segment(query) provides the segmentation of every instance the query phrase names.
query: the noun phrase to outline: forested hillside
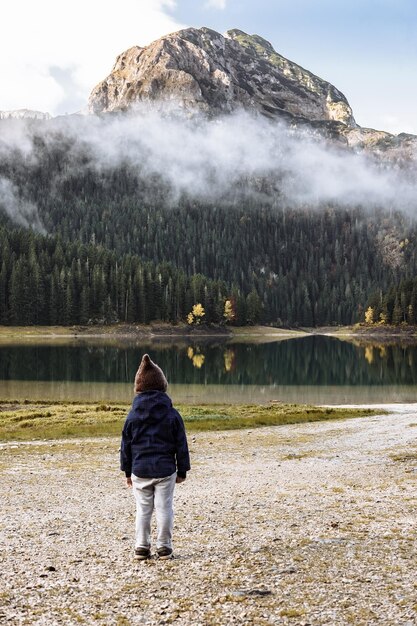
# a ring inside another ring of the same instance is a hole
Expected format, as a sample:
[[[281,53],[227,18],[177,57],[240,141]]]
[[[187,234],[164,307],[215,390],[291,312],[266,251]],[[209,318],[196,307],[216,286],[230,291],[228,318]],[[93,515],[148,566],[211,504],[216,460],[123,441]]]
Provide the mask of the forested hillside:
[[[109,323],[118,321],[148,323],[153,319],[174,322],[185,319],[195,302],[204,302],[206,322],[223,322],[224,304],[229,293],[224,282],[210,280],[199,274],[188,277],[181,270],[177,270],[167,263],[156,265],[150,262],[144,262],[136,255],[118,255],[99,246],[65,242],[60,239],[37,235],[29,230],[0,227],[0,324],[13,324],[17,325],[34,324],[46,325],[65,324]],[[256,307],[251,306],[252,297],[248,299],[248,308],[245,300],[236,294],[239,301],[240,323],[255,322]]]
[[[257,321],[286,325],[348,324],[362,319],[370,295],[417,274],[415,224],[402,213],[354,208],[341,208],[330,204],[314,209],[307,205],[289,208],[282,199],[276,182],[267,178],[248,178],[231,187],[226,197],[210,201],[176,193],[167,181],[124,163],[98,168],[87,148],[71,135],[34,134],[36,154],[26,158],[21,151],[0,152],[0,177],[12,184],[20,202],[37,208],[37,221],[50,236],[45,238],[28,231],[14,231],[10,221],[1,230],[0,322],[5,323],[64,324],[97,321],[118,321],[185,320],[193,304],[201,302],[206,309],[206,322],[221,322],[225,298],[230,298],[234,307],[235,323],[245,324]]]
[[[398,284],[391,285],[385,292],[381,290],[371,295],[368,307],[365,314],[365,321],[369,324],[376,324],[374,323],[396,325],[404,324],[417,325],[417,277],[413,279],[409,279],[403,280]]]

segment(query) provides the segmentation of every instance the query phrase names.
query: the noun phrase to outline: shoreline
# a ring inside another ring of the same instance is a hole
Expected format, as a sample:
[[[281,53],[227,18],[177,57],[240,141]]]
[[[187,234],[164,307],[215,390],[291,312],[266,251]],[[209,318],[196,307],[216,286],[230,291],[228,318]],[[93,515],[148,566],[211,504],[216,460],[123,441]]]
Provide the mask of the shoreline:
[[[101,340],[120,341],[133,340],[137,342],[146,341],[171,340],[200,340],[221,339],[225,341],[237,341],[241,338],[245,341],[249,338],[260,338],[266,341],[305,336],[307,332],[299,330],[274,328],[262,326],[246,327],[195,327],[191,328],[185,324],[177,325],[160,324],[150,325],[118,324],[114,325],[76,326],[29,326],[23,327],[15,326],[0,326],[0,344],[9,341],[29,341],[42,339],[47,340]]]
[[[248,342],[253,341],[261,343],[311,336],[325,336],[337,338],[343,340],[377,341],[386,343],[391,340],[398,341],[417,342],[417,327],[408,326],[404,327],[368,327],[364,325],[290,329],[266,326],[245,326],[241,327],[227,326],[208,327],[204,326],[191,328],[185,324],[173,325],[165,324],[136,325],[132,324],[116,324],[112,325],[68,326],[0,326],[0,345],[9,342],[19,342],[39,340],[58,341],[106,340],[111,341],[134,341],[138,342],[163,340],[172,341],[176,339],[185,341],[219,339],[229,342]]]

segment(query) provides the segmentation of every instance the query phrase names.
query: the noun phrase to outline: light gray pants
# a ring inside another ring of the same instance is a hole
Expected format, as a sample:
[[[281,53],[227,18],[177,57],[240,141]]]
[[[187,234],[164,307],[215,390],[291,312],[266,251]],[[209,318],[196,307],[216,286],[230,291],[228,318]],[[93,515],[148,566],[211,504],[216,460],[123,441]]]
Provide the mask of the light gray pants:
[[[151,518],[155,507],[157,526],[157,537],[156,548],[167,547],[172,549],[173,509],[173,499],[174,489],[176,482],[176,471],[173,475],[162,478],[142,478],[132,475],[133,491],[136,502],[136,530],[135,547],[151,548]]]

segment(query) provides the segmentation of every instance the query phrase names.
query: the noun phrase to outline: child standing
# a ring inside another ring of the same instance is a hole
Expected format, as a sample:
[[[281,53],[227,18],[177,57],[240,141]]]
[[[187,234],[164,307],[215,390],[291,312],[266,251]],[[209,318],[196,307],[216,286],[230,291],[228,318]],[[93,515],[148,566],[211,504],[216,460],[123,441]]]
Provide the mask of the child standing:
[[[123,428],[121,447],[121,470],[125,472],[127,485],[133,488],[137,508],[136,525],[135,556],[142,561],[151,557],[151,540],[150,531],[152,513],[155,507],[157,526],[157,557],[165,559],[172,557],[173,497],[175,484],[183,482],[190,467],[190,461],[184,423],[179,413],[173,408],[171,400],[166,393],[167,381],[161,369],[145,353],[135,377],[134,389],[136,396]]]

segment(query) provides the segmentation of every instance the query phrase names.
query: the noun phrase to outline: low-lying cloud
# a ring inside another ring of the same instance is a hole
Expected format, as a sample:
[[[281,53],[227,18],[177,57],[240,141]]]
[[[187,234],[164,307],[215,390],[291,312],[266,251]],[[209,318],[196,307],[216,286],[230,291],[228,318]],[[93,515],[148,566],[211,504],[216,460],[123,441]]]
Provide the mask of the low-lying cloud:
[[[11,218],[16,224],[26,227],[30,227],[43,234],[47,234],[43,226],[39,217],[36,205],[22,198],[17,187],[8,179],[0,176],[0,209],[3,209],[7,216]]]
[[[45,122],[13,123],[4,126],[0,132],[0,163],[18,152],[29,166],[37,161],[38,156],[35,138],[41,136],[47,150],[63,140],[69,145],[69,165],[62,176],[73,176],[86,167],[105,172],[124,164],[143,177],[159,177],[170,190],[170,202],[174,203],[184,195],[200,201],[217,202],[234,197],[235,192],[250,194],[274,205],[286,207],[319,207],[331,204],[344,208],[355,207],[402,210],[414,214],[417,210],[417,184],[407,171],[381,164],[364,154],[358,154],[304,131],[291,129],[285,125],[242,112],[212,120],[143,108],[132,114],[97,117],[70,116]],[[0,187],[0,203],[21,223],[28,218],[18,201],[20,190],[13,188],[13,183],[3,178]]]

